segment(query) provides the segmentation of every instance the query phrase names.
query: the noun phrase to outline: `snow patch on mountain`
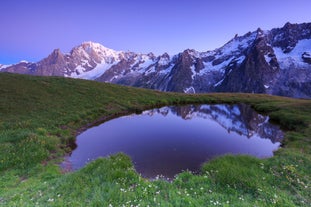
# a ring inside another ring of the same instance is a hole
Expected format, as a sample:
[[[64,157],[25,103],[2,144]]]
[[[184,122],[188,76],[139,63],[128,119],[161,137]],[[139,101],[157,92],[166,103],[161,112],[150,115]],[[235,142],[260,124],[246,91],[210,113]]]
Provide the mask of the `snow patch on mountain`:
[[[184,93],[191,94],[195,94],[196,93],[194,88],[192,86],[184,89]]]
[[[201,53],[197,51],[192,49],[190,50],[188,49],[187,51],[189,52],[187,53],[193,57],[197,58],[201,58]]]
[[[191,77],[193,81],[196,74],[197,74],[195,70],[195,66],[193,65],[190,67],[192,73]]]
[[[170,66],[165,69],[164,69],[158,72],[161,74],[166,74],[170,73],[172,69],[172,68],[176,65],[172,64]]]
[[[4,69],[11,66],[13,65],[1,65],[0,63],[0,70]]]
[[[136,72],[142,74],[146,72],[146,69],[148,69],[148,67],[155,63],[155,61],[147,55],[141,54],[139,54],[136,58],[135,56],[134,62],[131,64],[130,69],[131,67],[131,72]]]
[[[241,64],[245,59],[245,56],[240,56],[239,58],[235,59],[235,61],[237,64]]]
[[[241,51],[242,51],[248,47],[251,42],[255,40],[256,34],[257,33],[251,33],[250,35],[245,38],[235,38],[230,41],[224,46],[214,51],[207,52],[203,53],[201,53],[201,57],[215,56],[214,61],[209,61],[203,62],[204,68],[202,69],[197,73],[191,67],[193,75],[193,76],[196,75],[201,76],[208,73],[215,71],[217,71],[223,74],[225,73],[225,69],[232,64],[236,64],[240,65],[245,59],[245,55],[241,55]],[[216,64],[215,60],[223,60]]]
[[[271,63],[270,62],[272,58],[270,57],[268,56],[270,55],[264,55],[265,60],[267,63]]]
[[[170,58],[168,57],[160,57],[159,62],[158,60],[158,65],[161,66],[165,66],[169,64],[170,62]]]
[[[85,71],[85,70],[86,69],[81,66],[77,66],[75,70],[74,71],[76,72],[70,73],[72,74],[68,77],[83,79],[87,79],[94,80],[102,75],[110,68],[118,62],[112,64],[108,64],[104,62],[104,63],[99,64],[93,69],[89,71]]]
[[[203,65],[204,63],[204,68],[201,70],[200,71],[198,75],[202,75],[207,73],[210,72],[214,71],[218,71],[222,73],[226,72],[224,71],[225,67],[229,65],[229,63],[235,58],[234,56],[230,58],[217,65],[213,65],[213,62],[204,62]]]
[[[311,39],[302,39],[304,40],[299,40],[295,47],[288,53],[284,53],[282,49],[278,47],[274,47],[273,49],[277,59],[279,62],[281,70],[282,69],[289,69],[293,67],[309,68],[311,66],[307,63],[303,62],[303,60],[302,58],[304,53],[311,54]]]
[[[235,38],[230,41],[225,45],[222,48],[218,49],[220,53],[221,56],[225,56],[234,54],[235,53],[245,49],[249,47],[249,46],[255,39],[258,33],[254,32],[247,36],[242,38],[240,37]]]
[[[218,82],[215,84],[214,83],[214,87],[216,87],[220,85],[224,80],[224,78],[222,79]]]
[[[148,60],[144,60],[144,62],[140,63],[139,66],[141,72],[145,72],[145,69],[151,65],[155,63],[152,59],[146,59]]]
[[[153,66],[149,68],[149,69],[145,71],[144,75],[148,75],[152,73],[155,73],[156,72],[155,67],[156,66]]]

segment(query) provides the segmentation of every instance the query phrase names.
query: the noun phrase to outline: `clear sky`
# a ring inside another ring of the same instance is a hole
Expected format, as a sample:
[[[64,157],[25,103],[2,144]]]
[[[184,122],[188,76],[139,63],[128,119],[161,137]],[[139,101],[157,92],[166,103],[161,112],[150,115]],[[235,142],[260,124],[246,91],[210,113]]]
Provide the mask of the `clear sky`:
[[[37,61],[47,56],[56,48],[60,48],[62,52],[68,52],[75,46],[85,41],[92,41],[100,43],[111,49],[144,53],[153,52],[157,55],[167,52],[171,54],[176,54],[188,48],[204,51],[211,50],[221,46],[237,34],[242,35],[259,27],[266,30],[276,27],[281,27],[287,22],[296,23],[311,22],[311,0],[48,0],[0,0],[0,64],[8,64],[17,62],[21,60]]]

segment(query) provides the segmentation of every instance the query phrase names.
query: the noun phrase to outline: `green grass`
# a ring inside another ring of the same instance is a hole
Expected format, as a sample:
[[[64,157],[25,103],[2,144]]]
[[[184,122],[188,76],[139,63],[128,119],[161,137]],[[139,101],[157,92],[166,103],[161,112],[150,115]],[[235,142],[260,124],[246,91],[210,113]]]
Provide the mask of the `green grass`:
[[[0,73],[0,206],[149,206],[290,206],[309,206],[311,202],[310,180],[311,166],[311,101],[256,94],[212,94],[190,95],[160,92],[88,81],[50,77],[37,77]],[[166,105],[192,103],[248,103],[258,112],[269,115],[273,121],[281,126],[286,132],[283,148],[276,152],[274,157],[262,160],[247,156],[223,156],[203,165],[200,174],[196,175],[186,172],[179,174],[171,183],[161,180],[151,181],[141,178],[136,172],[129,157],[122,154],[96,160],[77,172],[62,173],[57,164],[65,153],[70,151],[69,145],[74,140],[77,133],[97,122],[108,120],[119,115],[138,112],[147,109]]]

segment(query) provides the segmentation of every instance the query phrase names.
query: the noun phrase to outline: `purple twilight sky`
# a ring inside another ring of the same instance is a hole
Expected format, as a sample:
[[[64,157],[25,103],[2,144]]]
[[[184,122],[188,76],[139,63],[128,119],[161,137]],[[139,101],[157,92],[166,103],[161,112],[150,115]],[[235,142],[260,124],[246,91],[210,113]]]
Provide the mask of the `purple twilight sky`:
[[[189,48],[201,51],[211,50],[221,46],[237,34],[242,35],[259,27],[266,30],[276,27],[282,27],[286,22],[299,23],[311,21],[311,0],[207,0],[87,0],[0,0],[0,64],[6,64],[15,63],[21,60],[37,61],[47,56],[56,48],[60,48],[62,52],[68,52],[75,46],[85,41],[94,41],[112,49],[145,53],[153,52],[157,55],[164,53],[175,54]]]

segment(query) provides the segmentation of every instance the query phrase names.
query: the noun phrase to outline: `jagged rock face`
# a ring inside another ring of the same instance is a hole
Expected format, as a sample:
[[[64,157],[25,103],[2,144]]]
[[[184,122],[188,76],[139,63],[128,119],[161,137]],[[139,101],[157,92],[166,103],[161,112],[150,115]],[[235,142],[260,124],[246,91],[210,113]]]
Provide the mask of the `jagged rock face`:
[[[311,37],[311,23],[295,24],[286,23],[283,28],[280,28],[272,29],[270,33],[271,33],[271,37],[273,38],[271,41],[274,47],[276,47],[281,48],[284,53],[289,53],[295,47],[299,40],[306,39],[310,39]]]
[[[266,31],[259,29],[254,33],[245,35],[241,38],[232,40],[238,42],[254,35],[245,50],[241,49],[240,53],[246,56],[241,65],[230,64],[225,67],[225,72],[222,81],[215,88],[216,91],[227,92],[245,92],[264,93],[301,98],[311,98],[311,66],[310,62],[311,40],[311,24],[291,24],[287,23],[283,28]]]
[[[309,61],[309,56],[311,49],[311,23],[297,24],[293,24],[287,23],[283,28],[271,30],[271,34],[270,43],[272,46],[278,62],[280,70],[278,74],[278,77],[274,84],[271,87],[272,89],[270,93],[285,96],[305,98],[311,98],[311,64]]]
[[[301,57],[302,57],[303,61],[306,63],[311,64],[311,53],[307,52],[304,52]]]
[[[194,58],[192,52],[196,51],[186,50],[177,57],[176,63],[172,69],[169,75],[169,79],[170,79],[168,83],[167,90],[168,91],[184,92],[186,89],[184,88],[189,88],[192,84],[192,74],[191,67],[195,67],[196,66],[192,66],[196,64],[194,60]],[[194,93],[194,91],[191,92]]]
[[[42,60],[39,64],[35,65],[34,69],[32,71],[33,74],[44,76],[63,76],[63,70],[66,66],[66,62],[65,58],[66,58],[60,51],[59,49],[55,49],[52,54],[48,56],[48,58]],[[48,71],[47,69],[48,67]]]
[[[166,54],[157,57],[152,54],[139,54],[131,52],[120,52],[109,49],[97,43],[88,42],[76,47],[68,54],[63,54],[57,49],[48,57],[36,63],[28,63],[24,62],[10,66],[0,66],[0,71],[35,75],[54,76],[61,76],[86,79],[160,90],[165,91],[173,91],[189,93],[222,92],[237,92],[262,93],[303,98],[311,98],[311,23],[297,24],[288,23],[282,28],[278,28],[267,31],[258,30],[241,36],[236,36],[222,47],[212,51],[200,52],[189,49],[172,57]]]
[[[221,85],[215,89],[219,91],[237,92],[260,93],[265,93],[267,85],[273,82],[277,75],[279,71],[279,66],[272,48],[268,43],[268,38],[264,35],[262,30],[258,29],[256,37],[252,45],[248,49],[246,53],[246,57],[242,64],[240,65],[233,64],[231,67],[227,68],[224,80]],[[267,63],[267,57],[270,59]]]

